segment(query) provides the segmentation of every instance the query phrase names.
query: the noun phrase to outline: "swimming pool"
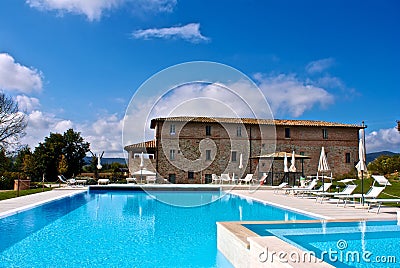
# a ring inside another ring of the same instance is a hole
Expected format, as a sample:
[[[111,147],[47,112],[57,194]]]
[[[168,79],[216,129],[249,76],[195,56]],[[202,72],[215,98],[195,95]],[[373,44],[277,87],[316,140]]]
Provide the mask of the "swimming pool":
[[[229,267],[230,263],[216,250],[216,221],[262,220],[290,220],[311,219],[308,216],[270,206],[234,195],[217,192],[158,192],[153,194],[176,200],[183,196],[186,201],[191,197],[195,200],[217,200],[206,205],[194,207],[182,207],[168,205],[143,192],[137,191],[106,191],[102,190],[79,194],[49,203],[0,219],[0,267],[97,267]]]
[[[332,222],[320,221],[322,222],[304,223],[264,224],[244,224],[245,227],[253,231],[261,236],[275,236],[306,251],[314,253],[315,256],[337,267],[395,267],[399,265],[400,261],[400,253],[399,249],[400,241],[400,225],[395,221],[360,221]],[[292,253],[287,252],[288,256]]]

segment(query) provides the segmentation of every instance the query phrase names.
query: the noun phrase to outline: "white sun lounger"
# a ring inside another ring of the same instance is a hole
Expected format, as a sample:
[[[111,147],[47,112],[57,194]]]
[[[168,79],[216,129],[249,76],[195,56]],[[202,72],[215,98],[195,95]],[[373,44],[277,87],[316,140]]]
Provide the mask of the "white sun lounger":
[[[146,179],[146,183],[148,184],[152,183],[155,184],[156,182],[156,176],[147,176]]]
[[[376,183],[380,184],[378,185],[387,186],[391,186],[391,184],[384,176],[380,175],[372,175],[373,179],[374,177],[374,182],[373,186]]]
[[[215,174],[212,174],[212,183],[215,184],[220,184],[221,180],[220,177]]]
[[[298,187],[286,188],[285,190],[285,194],[289,194],[292,190],[294,195],[296,193],[301,193],[303,191],[312,190],[317,184],[318,179],[313,179],[308,186],[304,188]]]
[[[107,185],[108,184],[110,180],[108,179],[98,179],[98,185],[104,184]]]
[[[380,210],[382,204],[385,203],[395,203],[399,204],[400,203],[400,199],[396,198],[398,199],[365,199],[365,202],[368,203],[368,212],[369,212],[372,205],[373,204],[377,204],[378,206],[377,212],[376,213],[378,214]]]
[[[349,184],[340,192],[339,193],[325,192],[313,193],[317,196],[316,201],[317,202],[319,197],[321,199],[321,203],[322,203],[325,197],[332,197],[340,195],[343,196],[347,196],[352,194],[357,187],[357,185],[353,184]]]
[[[325,183],[318,188],[319,189],[314,189],[302,191],[299,193],[303,194],[300,196],[304,197],[304,194],[310,194],[319,193],[323,193],[327,192],[332,185],[332,183]]]
[[[231,177],[230,179],[229,174],[221,174],[220,178],[221,184],[228,183],[226,184],[230,184],[231,182]]]
[[[253,178],[253,174],[247,174],[245,178],[239,180],[239,181],[241,185],[243,181],[245,184],[250,184],[251,181],[252,183]]]
[[[364,195],[364,199],[376,199],[379,195],[385,188],[386,187],[382,187],[372,186],[371,187],[367,193],[365,194]],[[360,199],[362,198],[362,194],[353,194],[351,195],[336,195],[333,197],[337,198],[335,197],[339,198],[338,203],[340,199],[341,200],[344,200],[344,208],[346,205],[348,200],[353,199],[353,201],[354,203],[356,198]]]
[[[272,192],[277,193],[279,192],[277,191],[284,189],[286,186],[287,188],[288,183],[286,182],[284,182],[276,186],[271,186],[274,191]]]
[[[76,180],[72,178],[71,179],[67,179],[62,175],[58,175],[59,180],[62,182],[67,184],[67,186],[72,186],[76,185]]]

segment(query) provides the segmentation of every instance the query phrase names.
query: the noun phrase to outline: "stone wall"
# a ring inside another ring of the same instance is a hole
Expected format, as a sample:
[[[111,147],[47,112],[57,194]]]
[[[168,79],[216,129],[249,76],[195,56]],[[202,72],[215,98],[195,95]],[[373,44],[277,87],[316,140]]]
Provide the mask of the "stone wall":
[[[255,172],[258,164],[258,159],[249,159],[250,156],[255,156],[278,151],[285,151],[289,153],[294,150],[297,154],[301,153],[312,158],[304,161],[304,167],[305,175],[313,175],[317,173],[318,162],[322,146],[324,146],[327,154],[329,164],[334,176],[352,171],[358,158],[358,127],[327,127],[305,126],[290,126],[290,138],[285,138],[285,126],[276,126],[276,131],[272,126],[244,125],[231,123],[227,124],[190,122],[175,122],[162,121],[157,122],[156,133],[157,144],[155,165],[159,174],[167,180],[170,174],[175,174],[175,183],[204,183],[205,175],[227,173],[234,173],[242,177],[246,174]],[[262,172],[267,172],[271,165],[271,161],[260,161],[257,171]],[[283,161],[274,161],[274,171],[283,171]],[[243,168],[239,170],[239,162],[240,154],[243,155]],[[301,163],[299,159],[296,163],[297,170],[301,172]],[[206,135],[206,126],[211,126],[211,135]],[[346,153],[350,153],[350,162],[346,164]],[[323,128],[327,130],[327,139],[323,138]],[[236,151],[236,159],[232,159],[232,151]],[[207,149],[212,159],[207,161]],[[171,150],[174,150],[174,159],[171,159]],[[238,136],[238,127],[241,127],[240,136]],[[171,134],[171,123],[175,131]],[[290,154],[288,161],[290,166]],[[193,178],[188,177],[193,174]]]

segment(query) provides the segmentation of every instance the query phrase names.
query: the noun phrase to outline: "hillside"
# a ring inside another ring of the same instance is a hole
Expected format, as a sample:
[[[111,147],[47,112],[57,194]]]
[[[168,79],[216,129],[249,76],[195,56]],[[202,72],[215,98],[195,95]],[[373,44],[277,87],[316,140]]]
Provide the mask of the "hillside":
[[[110,164],[116,162],[122,164],[126,164],[126,163],[124,158],[102,158],[101,161],[102,164]],[[87,164],[91,162],[92,157],[85,157],[84,159]]]
[[[375,152],[366,154],[366,159],[367,165],[370,161],[371,162],[377,158],[378,157],[382,155],[392,156],[394,155],[398,155],[398,153],[394,153],[389,151],[383,151],[379,152]]]

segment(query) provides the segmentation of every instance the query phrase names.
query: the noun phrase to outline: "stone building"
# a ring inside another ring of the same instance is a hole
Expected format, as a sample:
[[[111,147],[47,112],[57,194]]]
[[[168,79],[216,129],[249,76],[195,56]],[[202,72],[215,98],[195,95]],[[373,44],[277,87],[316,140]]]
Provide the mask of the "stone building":
[[[234,118],[182,117],[172,117],[168,118],[156,118],[151,120],[150,128],[155,130],[155,140],[131,145],[125,147],[129,154],[129,168],[131,172],[138,170],[140,160],[138,156],[142,152],[146,153],[146,168],[157,171],[160,177],[164,178],[173,183],[210,183],[212,174],[230,173],[242,177],[248,173],[253,173],[260,177],[262,173],[270,172],[272,164],[276,174],[283,170],[283,161],[272,161],[258,158],[260,156],[275,152],[287,152],[290,163],[290,154],[294,151],[298,154],[307,156],[311,159],[295,161],[298,172],[304,167],[304,175],[313,175],[317,173],[318,163],[322,145],[324,147],[333,176],[344,174],[353,171],[355,163],[358,159],[358,146],[359,130],[363,126],[357,125],[307,120],[293,120]]]

